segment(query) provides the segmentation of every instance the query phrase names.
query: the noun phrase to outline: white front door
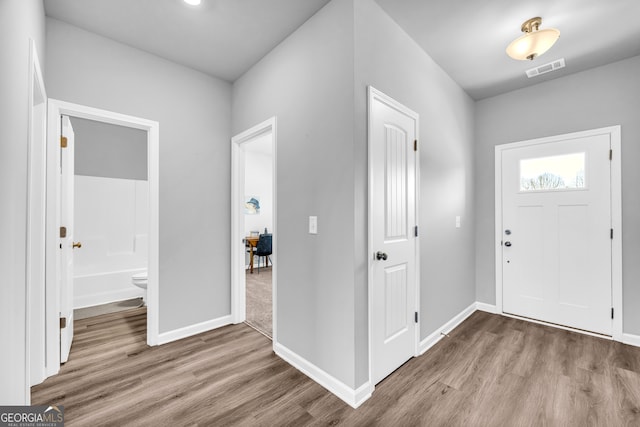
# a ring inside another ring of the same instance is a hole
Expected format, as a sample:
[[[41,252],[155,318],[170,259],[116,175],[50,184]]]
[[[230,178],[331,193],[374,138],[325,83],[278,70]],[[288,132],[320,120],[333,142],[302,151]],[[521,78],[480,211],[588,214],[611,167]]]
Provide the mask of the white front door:
[[[417,114],[370,87],[369,102],[369,155],[370,189],[371,277],[371,303],[370,320],[371,324],[372,378],[374,384],[378,383],[415,354],[417,334],[417,296],[416,257],[418,240],[416,236],[416,199],[417,153],[414,149],[418,123]]]
[[[612,335],[612,276],[610,136],[606,134],[600,134],[502,150],[502,250],[503,312],[607,335]]]
[[[73,338],[73,257],[74,243],[73,239],[74,223],[74,134],[69,117],[61,115],[62,123],[61,127],[62,131],[61,140],[66,139],[66,148],[62,143],[61,152],[61,194],[60,215],[61,225],[66,231],[61,234],[60,242],[61,254],[60,313],[61,322],[60,337],[60,359],[62,364],[68,360],[70,350]]]

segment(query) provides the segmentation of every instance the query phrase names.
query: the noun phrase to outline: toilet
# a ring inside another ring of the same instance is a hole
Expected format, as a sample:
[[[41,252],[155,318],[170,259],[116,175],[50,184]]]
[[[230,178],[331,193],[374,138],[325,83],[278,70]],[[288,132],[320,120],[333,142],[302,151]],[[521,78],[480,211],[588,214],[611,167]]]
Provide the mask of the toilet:
[[[147,270],[144,271],[133,275],[131,280],[133,285],[143,289],[144,290],[143,297],[143,302],[146,306],[147,288]]]

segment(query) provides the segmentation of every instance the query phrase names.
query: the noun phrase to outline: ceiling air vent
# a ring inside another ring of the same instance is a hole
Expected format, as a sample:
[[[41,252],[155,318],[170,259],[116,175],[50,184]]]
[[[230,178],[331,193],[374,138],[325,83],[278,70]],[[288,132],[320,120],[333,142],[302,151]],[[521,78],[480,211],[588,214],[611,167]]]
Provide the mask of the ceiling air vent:
[[[534,77],[554,71],[565,67],[565,62],[564,58],[562,58],[552,62],[530,69],[525,72],[528,78]]]

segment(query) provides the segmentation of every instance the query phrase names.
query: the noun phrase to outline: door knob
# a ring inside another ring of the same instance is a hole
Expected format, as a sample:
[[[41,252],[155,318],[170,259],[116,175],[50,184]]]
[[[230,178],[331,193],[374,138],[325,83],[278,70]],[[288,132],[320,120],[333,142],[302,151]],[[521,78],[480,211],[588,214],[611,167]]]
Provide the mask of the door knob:
[[[376,254],[376,259],[379,260],[387,260],[387,254],[379,251]]]
[[[81,242],[73,242],[72,247],[75,248],[81,248],[82,246]]]
[[[510,247],[512,245],[510,241],[506,241],[504,244],[505,246]]]

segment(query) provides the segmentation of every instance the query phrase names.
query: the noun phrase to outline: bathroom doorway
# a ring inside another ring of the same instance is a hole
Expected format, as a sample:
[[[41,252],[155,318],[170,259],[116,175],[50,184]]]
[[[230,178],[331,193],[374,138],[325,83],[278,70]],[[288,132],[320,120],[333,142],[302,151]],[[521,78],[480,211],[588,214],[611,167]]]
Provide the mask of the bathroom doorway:
[[[158,126],[157,122],[61,101],[49,99],[48,118],[47,183],[46,344],[47,352],[47,377],[57,373],[72,344],[73,334],[74,308],[102,303],[111,300],[140,296],[144,292],[133,284],[133,275],[147,270],[147,294],[146,333],[148,345],[157,345],[158,336]],[[115,281],[122,285],[120,289],[112,289],[109,284]],[[112,255],[108,260],[101,259],[99,253]],[[83,233],[85,241],[79,240],[76,231]],[[138,145],[134,148],[125,146],[125,142]],[[78,174],[74,173],[76,154]],[[73,292],[75,282],[79,290]],[[78,206],[74,201],[75,195],[78,199]],[[74,274],[74,263],[78,268]],[[73,147],[77,141],[78,150]]]
[[[276,244],[277,237],[276,226],[276,137],[275,118],[272,118],[232,138],[232,189],[232,223],[233,230],[232,249],[233,313],[234,323],[244,322],[275,342],[276,328],[276,279],[277,275]]]
[[[146,302],[146,283],[148,264],[149,196],[147,153],[147,133],[143,130],[74,117],[70,117],[70,123],[74,132],[74,238],[78,246],[74,251],[73,296],[74,320],[145,306]]]

